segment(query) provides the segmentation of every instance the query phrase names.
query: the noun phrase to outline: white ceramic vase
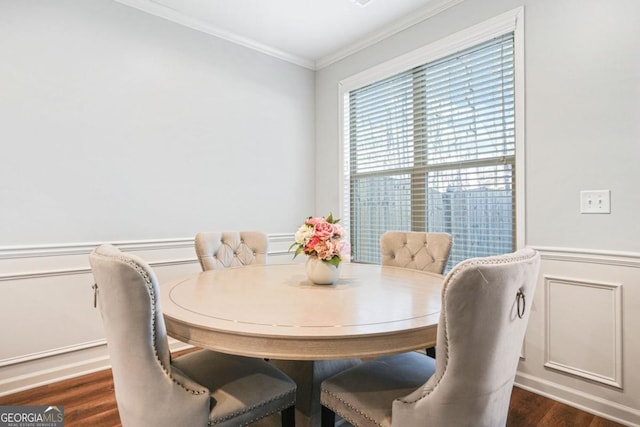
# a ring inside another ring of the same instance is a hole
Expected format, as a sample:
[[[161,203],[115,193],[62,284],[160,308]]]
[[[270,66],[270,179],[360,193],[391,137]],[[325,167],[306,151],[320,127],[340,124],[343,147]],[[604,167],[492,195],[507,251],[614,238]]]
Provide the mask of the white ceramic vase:
[[[342,264],[341,262],[337,267],[316,257],[309,256],[305,265],[305,270],[308,278],[312,283],[320,285],[329,285],[335,283],[339,277]]]

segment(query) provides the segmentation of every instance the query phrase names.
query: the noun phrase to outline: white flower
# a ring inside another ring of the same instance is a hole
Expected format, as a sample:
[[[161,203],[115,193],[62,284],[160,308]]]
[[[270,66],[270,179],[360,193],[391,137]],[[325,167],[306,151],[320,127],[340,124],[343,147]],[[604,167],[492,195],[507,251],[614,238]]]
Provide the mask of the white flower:
[[[305,224],[303,224],[297,231],[295,234],[295,242],[299,244],[304,246],[313,236],[314,232],[314,228]]]

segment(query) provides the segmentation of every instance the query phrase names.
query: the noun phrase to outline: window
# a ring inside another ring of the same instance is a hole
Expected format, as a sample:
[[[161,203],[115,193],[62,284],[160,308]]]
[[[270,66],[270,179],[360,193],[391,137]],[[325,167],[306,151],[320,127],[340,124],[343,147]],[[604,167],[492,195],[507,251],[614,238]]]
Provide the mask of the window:
[[[453,235],[453,245],[447,269],[466,258],[510,252],[517,248],[516,205],[516,169],[522,162],[516,162],[516,127],[514,31],[509,31],[453,53],[418,65],[396,74],[344,92],[344,113],[345,201],[343,218],[348,218],[354,262],[380,263],[379,241],[381,234],[388,230],[447,232]]]

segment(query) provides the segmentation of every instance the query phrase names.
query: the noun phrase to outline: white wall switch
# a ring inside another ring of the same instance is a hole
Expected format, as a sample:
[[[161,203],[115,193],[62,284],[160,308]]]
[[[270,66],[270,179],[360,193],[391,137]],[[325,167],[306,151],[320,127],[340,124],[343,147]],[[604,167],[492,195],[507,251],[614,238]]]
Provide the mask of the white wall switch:
[[[610,190],[587,190],[580,192],[580,212],[584,214],[611,214],[610,205]]]

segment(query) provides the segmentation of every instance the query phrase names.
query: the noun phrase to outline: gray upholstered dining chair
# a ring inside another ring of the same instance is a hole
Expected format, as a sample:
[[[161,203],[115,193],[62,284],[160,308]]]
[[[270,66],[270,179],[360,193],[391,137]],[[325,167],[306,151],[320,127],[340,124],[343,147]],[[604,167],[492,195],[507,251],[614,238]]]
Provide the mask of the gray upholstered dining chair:
[[[442,274],[448,261],[452,244],[452,236],[447,233],[394,231],[387,231],[381,236],[380,245],[382,260],[382,265],[394,266],[419,270]],[[435,347],[426,348],[427,356],[436,357]]]
[[[90,254],[90,262],[95,282],[94,287],[99,305],[111,363],[117,404],[123,427],[154,426],[243,426],[269,415],[282,412],[282,426],[293,426],[296,385],[289,377],[263,360],[219,353],[207,350],[198,350],[174,359],[170,353],[155,274],[143,260],[133,255],[121,252],[112,245],[101,245]]]
[[[496,427],[505,425],[509,407],[510,397],[535,290],[540,260],[536,250],[524,249],[511,254],[466,260],[455,266],[445,279],[442,295],[442,307],[437,334],[437,360],[416,352],[411,352],[378,358],[336,375],[322,383],[321,392],[323,427],[334,425],[335,412],[356,426],[398,427],[451,426]]]
[[[398,231],[387,231],[381,236],[380,245],[382,260],[382,265],[387,265],[414,269],[442,274],[448,261],[452,243],[452,238],[450,234],[446,233],[412,232]]]
[[[225,232],[199,232],[195,237],[195,247],[197,256],[203,271],[254,264],[266,264],[267,259],[268,239],[265,233],[254,231],[229,231]]]

